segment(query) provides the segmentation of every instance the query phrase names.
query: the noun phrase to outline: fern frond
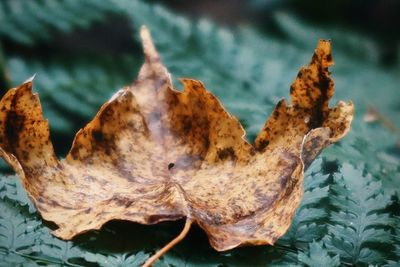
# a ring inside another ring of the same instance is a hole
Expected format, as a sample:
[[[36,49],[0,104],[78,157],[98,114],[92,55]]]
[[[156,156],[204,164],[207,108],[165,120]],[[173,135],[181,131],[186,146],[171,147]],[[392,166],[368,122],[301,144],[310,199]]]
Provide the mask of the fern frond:
[[[387,196],[383,195],[383,191],[380,183],[373,180],[372,176],[368,174],[364,174],[364,168],[360,166],[356,168],[349,164],[343,164],[340,174],[336,174],[334,178],[335,182],[331,187],[332,193],[330,200],[336,211],[332,211],[330,216],[331,224],[328,228],[328,234],[325,238],[325,243],[328,249],[334,253],[339,254],[344,262],[352,264],[365,263],[369,264],[382,263],[383,257],[381,251],[376,247],[391,243],[390,232],[384,228],[391,223],[391,219],[388,213],[384,211],[390,201]]]
[[[71,241],[64,241],[54,237],[50,233],[48,228],[42,226],[38,234],[38,239],[34,248],[35,255],[37,261],[44,261],[55,263],[62,265],[71,266],[75,266],[74,261],[78,260],[83,257],[84,252],[75,244]]]
[[[1,178],[0,179],[0,199],[4,200],[5,199],[11,200],[13,202],[17,203],[22,206],[27,206],[30,213],[33,214],[37,211],[35,207],[28,197],[26,192],[24,188],[22,186],[17,176],[12,176],[6,177],[8,176]]]
[[[396,220],[396,230],[394,238],[395,240],[395,253],[397,257],[397,260],[400,264],[400,217],[397,217]]]
[[[387,260],[387,263],[383,266],[388,267],[393,267],[400,266],[400,217],[396,217],[395,219],[394,217],[395,225],[395,230],[393,236],[392,234],[392,238],[394,245],[394,259]]]
[[[27,45],[31,45],[39,41],[49,41],[56,31],[63,32],[70,32],[75,29],[80,28],[86,28],[94,22],[102,20],[112,11],[112,4],[107,0],[102,1],[90,0],[85,1],[71,0],[63,0],[59,1],[45,0],[26,1],[22,0],[5,0],[0,2],[0,38],[6,38],[18,43]]]
[[[44,265],[38,265],[34,260],[27,257],[24,257],[15,253],[5,252],[0,250],[0,267],[9,267],[13,266],[34,267],[39,267]]]
[[[37,219],[35,215],[30,214],[25,208],[8,199],[2,199],[0,202],[0,251],[6,254],[18,254],[18,255],[31,253],[38,236],[37,230],[40,228],[41,222]]]
[[[85,260],[92,263],[96,263],[101,266],[103,267],[126,266],[140,266],[145,262],[148,257],[148,255],[142,252],[135,254],[123,253],[119,254],[115,253],[107,256],[102,254],[96,253],[86,252],[84,255]]]
[[[400,194],[400,162],[398,156],[392,153],[389,153],[389,148],[395,144],[396,144],[396,137],[381,127],[376,127],[376,125],[370,125],[355,123],[353,130],[345,140],[337,145],[333,145],[333,146],[324,151],[324,155],[329,161],[348,162],[354,165],[362,163],[367,171],[372,175],[374,180],[382,182],[382,187],[385,192],[385,195],[392,196],[396,194]],[[376,142],[376,140],[381,140],[380,142]]]
[[[309,244],[309,248],[307,252],[308,253],[303,252],[299,252],[298,255],[298,261],[305,265],[305,266],[312,267],[322,267],[320,266],[329,267],[336,267],[340,265],[340,259],[339,255],[335,255],[334,257],[331,257],[324,246],[322,241],[318,242],[313,241],[313,242]]]
[[[33,207],[33,204],[23,192],[22,187],[18,179],[12,179],[16,177],[6,177],[0,176],[0,259],[4,258],[0,263],[6,263],[6,266],[19,266],[18,264],[25,266],[52,265],[56,264],[69,266],[73,266],[73,258],[82,258],[82,251],[71,242],[63,241],[51,236],[50,231],[42,222],[42,220],[28,208]]]
[[[301,20],[292,13],[275,12],[274,17],[275,24],[285,36],[287,38],[291,41],[312,50],[315,45],[315,40],[320,39],[329,39],[333,41],[336,48],[340,49],[345,52],[348,56],[354,57],[355,59],[377,63],[379,59],[379,55],[380,51],[377,42],[370,38],[354,31],[347,31],[343,29],[332,28],[326,27],[324,28],[312,26],[312,24],[306,23]]]

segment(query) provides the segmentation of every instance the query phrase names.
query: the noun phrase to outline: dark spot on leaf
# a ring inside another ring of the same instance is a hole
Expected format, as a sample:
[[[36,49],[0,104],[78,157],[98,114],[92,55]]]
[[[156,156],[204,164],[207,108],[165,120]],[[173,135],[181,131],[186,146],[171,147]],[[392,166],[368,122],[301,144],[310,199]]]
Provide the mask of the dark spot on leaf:
[[[268,145],[269,145],[269,141],[265,139],[261,141],[260,141],[257,146],[257,150],[261,152],[263,152]]]
[[[172,169],[175,165],[174,163],[169,163],[168,166],[168,170]]]
[[[113,197],[112,200],[116,202],[119,206],[123,206],[127,207],[131,206],[134,201],[134,200],[129,199],[124,197]]]
[[[228,158],[230,158],[232,160],[236,160],[237,158],[234,151],[232,147],[228,147],[218,151],[218,155],[219,159],[224,160]]]
[[[313,64],[317,62],[318,58],[317,54],[315,52],[312,57],[311,64]]]
[[[98,142],[102,142],[104,139],[103,133],[99,130],[96,130],[92,132],[92,135],[95,141]]]
[[[18,143],[19,138],[19,134],[22,130],[24,124],[25,118],[26,117],[18,115],[15,111],[10,111],[7,115],[6,123],[5,128],[6,135],[10,143]]]

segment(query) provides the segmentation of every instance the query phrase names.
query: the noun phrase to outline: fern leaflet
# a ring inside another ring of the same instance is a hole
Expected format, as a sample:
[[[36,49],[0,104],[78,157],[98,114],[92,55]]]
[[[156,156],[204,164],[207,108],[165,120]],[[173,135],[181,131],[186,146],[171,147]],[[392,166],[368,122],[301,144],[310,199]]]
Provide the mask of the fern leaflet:
[[[360,166],[356,168],[348,164],[343,164],[340,174],[336,174],[334,178],[335,183],[331,186],[332,192],[330,199],[332,204],[337,210],[331,212],[331,224],[328,228],[328,234],[325,238],[325,243],[328,249],[333,252],[340,255],[344,262],[353,264],[364,263],[381,263],[383,259],[381,251],[376,246],[390,244],[390,232],[383,228],[391,222],[389,214],[384,211],[390,200],[383,193],[381,183],[373,180],[372,176],[368,174],[364,174],[364,167]]]

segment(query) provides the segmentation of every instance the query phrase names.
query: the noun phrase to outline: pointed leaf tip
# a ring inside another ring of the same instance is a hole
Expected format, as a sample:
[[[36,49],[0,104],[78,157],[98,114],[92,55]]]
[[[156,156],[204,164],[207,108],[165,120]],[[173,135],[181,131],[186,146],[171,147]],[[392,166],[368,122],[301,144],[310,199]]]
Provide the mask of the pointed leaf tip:
[[[146,61],[151,62],[155,62],[159,61],[159,56],[157,51],[154,45],[150,32],[147,27],[143,25],[140,30],[140,35],[142,40],[142,44],[145,56]]]
[[[323,51],[323,52],[327,54],[331,52],[331,41],[329,40],[324,39],[320,39],[318,42],[317,49],[319,49]]]
[[[29,78],[22,83],[24,84],[33,82],[33,81],[36,76],[36,73],[34,74]]]
[[[316,55],[316,57],[313,57],[313,58],[314,63],[317,58],[318,60],[323,67],[328,67],[334,64],[331,51],[331,42],[330,40],[326,40],[323,39],[319,40],[316,48],[315,51],[314,55]]]

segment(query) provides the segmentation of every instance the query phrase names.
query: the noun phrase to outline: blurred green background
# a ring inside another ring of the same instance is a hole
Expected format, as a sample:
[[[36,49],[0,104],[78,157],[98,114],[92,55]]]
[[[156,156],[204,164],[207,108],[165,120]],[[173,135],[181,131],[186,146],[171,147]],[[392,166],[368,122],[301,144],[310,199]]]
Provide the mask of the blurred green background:
[[[44,113],[50,122],[52,139],[58,155],[62,157],[66,154],[77,131],[93,117],[101,105],[118,89],[134,81],[143,59],[138,33],[141,24],[148,25],[164,63],[172,74],[176,88],[181,88],[177,78],[188,77],[201,80],[244,125],[251,142],[280,98],[289,96],[289,88],[300,67],[308,63],[319,39],[332,39],[335,66],[331,69],[336,88],[332,105],[338,100],[353,100],[356,111],[353,129],[347,137],[324,152],[307,172],[304,199],[290,230],[274,247],[239,248],[225,253],[217,253],[211,249],[204,233],[198,228],[193,229],[186,239],[158,262],[158,266],[363,266],[370,264],[397,266],[400,256],[399,196],[400,178],[400,2],[393,0],[314,1],[310,0],[189,1],[89,0],[0,0],[0,87],[3,93],[35,74],[34,90],[39,93]],[[112,222],[99,231],[94,231],[69,242],[57,240],[49,234],[50,223],[43,223],[15,177],[7,177],[13,172],[2,162],[0,185],[0,266],[137,266],[177,234],[183,224],[173,222],[149,227],[126,222]]]

